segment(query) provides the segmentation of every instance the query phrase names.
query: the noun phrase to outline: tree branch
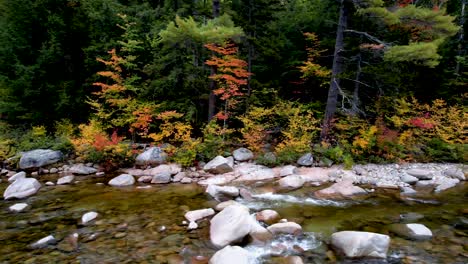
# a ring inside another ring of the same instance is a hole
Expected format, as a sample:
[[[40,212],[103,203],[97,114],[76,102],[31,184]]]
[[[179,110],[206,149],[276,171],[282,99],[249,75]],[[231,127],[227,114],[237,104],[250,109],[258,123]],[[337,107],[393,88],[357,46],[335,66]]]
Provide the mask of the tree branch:
[[[353,33],[365,36],[367,38],[370,40],[380,44],[384,46],[384,49],[392,45],[390,44],[385,42],[371,35],[366,32],[359,31],[347,29],[345,32]]]

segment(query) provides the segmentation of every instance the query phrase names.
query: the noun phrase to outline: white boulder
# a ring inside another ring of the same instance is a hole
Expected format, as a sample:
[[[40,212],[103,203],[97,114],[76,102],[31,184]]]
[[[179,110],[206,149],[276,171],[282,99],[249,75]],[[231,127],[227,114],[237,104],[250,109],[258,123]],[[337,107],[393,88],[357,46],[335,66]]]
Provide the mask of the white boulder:
[[[23,198],[30,196],[34,194],[41,188],[41,184],[36,179],[32,178],[21,178],[19,179],[18,179],[8,186],[4,193],[4,197],[5,199],[16,198],[20,199]]]
[[[390,237],[386,235],[368,232],[352,231],[343,231],[332,234],[331,239],[331,243],[334,248],[341,253],[350,258],[368,257],[379,258],[386,258],[386,257],[390,242]]]

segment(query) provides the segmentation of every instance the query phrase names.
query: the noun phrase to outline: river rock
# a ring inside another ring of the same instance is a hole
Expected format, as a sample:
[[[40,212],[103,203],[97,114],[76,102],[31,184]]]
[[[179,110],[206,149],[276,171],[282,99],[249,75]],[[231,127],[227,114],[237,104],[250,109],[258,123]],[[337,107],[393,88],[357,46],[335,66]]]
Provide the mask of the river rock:
[[[273,234],[289,234],[298,235],[302,234],[302,227],[298,224],[294,222],[287,222],[283,223],[280,223],[274,224],[268,227],[267,229]]]
[[[36,179],[32,178],[22,178],[18,179],[8,186],[3,195],[5,199],[16,198],[20,199],[23,198],[30,196],[34,194],[41,188],[41,184]]]
[[[418,183],[419,179],[415,177],[408,174],[404,174],[400,176],[400,180],[405,183],[412,184]]]
[[[203,170],[215,174],[221,174],[233,171],[233,167],[229,164],[232,163],[227,159],[221,156],[217,156],[203,167]]]
[[[400,217],[401,221],[404,222],[412,222],[417,221],[424,218],[424,215],[418,213],[412,212],[408,212],[410,213],[401,214]]]
[[[22,171],[20,172],[19,172],[8,178],[8,182],[13,182],[20,178],[26,178],[26,172]]]
[[[143,183],[149,183],[153,180],[153,176],[140,176],[137,181]]]
[[[198,228],[198,224],[195,222],[190,222],[187,228],[189,230],[193,230]]]
[[[303,166],[312,166],[313,164],[313,158],[312,153],[306,153],[298,159],[297,164]]]
[[[73,175],[70,175],[62,177],[57,180],[57,185],[60,185],[69,184],[74,180],[74,176]]]
[[[207,209],[201,209],[187,212],[184,216],[189,222],[195,222],[206,217],[210,216],[215,214],[215,211],[213,209],[209,208]]]
[[[462,170],[458,168],[451,168],[446,170],[442,173],[448,177],[450,177],[462,181],[466,180],[465,176]]]
[[[251,225],[250,223],[251,229],[249,235],[251,242],[251,244],[264,244],[269,241],[273,240],[273,234],[253,218],[251,218]]]
[[[258,181],[274,179],[275,177],[279,177],[279,174],[276,174],[274,170],[266,167],[264,166],[252,164],[243,164],[241,165],[236,167],[235,172],[236,173],[240,175],[235,181],[239,182],[248,181]]]
[[[188,177],[184,177],[180,182],[180,183],[185,184],[189,184],[193,182],[194,181],[193,179]]]
[[[421,180],[431,180],[433,177],[433,172],[425,169],[410,169],[405,172],[412,176],[413,176]]]
[[[173,178],[172,181],[175,182],[180,182],[182,179],[187,177],[187,173],[185,172],[181,172],[177,173]]]
[[[249,213],[249,209],[247,207],[239,205],[232,205],[227,207],[219,213],[212,218],[210,222],[210,239],[213,245],[217,247],[223,247],[232,243],[242,240],[251,230],[251,217]]]
[[[411,223],[409,224],[394,224],[390,225],[389,229],[393,232],[402,237],[413,240],[427,240],[432,238],[432,233],[430,229],[423,225],[421,224]]]
[[[169,172],[161,172],[153,176],[151,183],[156,184],[161,184],[170,183],[171,181],[171,173]]]
[[[386,257],[390,242],[390,237],[386,235],[368,232],[350,231],[343,231],[332,234],[331,239],[331,244],[338,252],[343,253],[346,257],[353,258],[365,257],[382,258],[386,258]]]
[[[417,193],[413,188],[409,187],[402,186],[401,188],[400,186],[401,193],[399,194],[404,195],[413,195]]]
[[[161,164],[166,162],[168,156],[161,147],[152,147],[137,156],[135,160],[136,165],[143,166],[152,165],[156,165]]]
[[[115,187],[119,187],[133,185],[135,182],[135,180],[133,176],[128,174],[122,174],[112,179],[108,182],[108,184]]]
[[[222,249],[216,252],[209,261],[209,264],[250,264],[254,262],[250,261],[250,256],[248,251],[238,246],[227,246]]]
[[[238,176],[231,172],[232,173],[227,173],[219,175],[212,176],[208,176],[208,178],[207,179],[198,181],[198,184],[201,185],[205,186],[208,185],[222,185],[227,184],[235,180]]]
[[[363,189],[357,186],[354,186],[350,180],[346,180],[341,182],[336,183],[329,187],[315,192],[315,196],[319,198],[324,198],[339,199],[348,198],[353,196],[367,194],[367,192]]]
[[[207,193],[211,195],[214,199],[221,202],[233,199],[239,196],[239,189],[235,187],[231,186],[225,186],[209,185],[206,190]]]
[[[57,242],[54,236],[50,235],[48,236],[43,238],[30,245],[30,247],[35,249],[40,248],[46,247],[47,245],[54,244]]]
[[[68,169],[68,172],[71,173],[81,175],[87,175],[96,173],[97,171],[98,170],[93,167],[89,167],[83,164],[75,164]]]
[[[58,173],[59,170],[56,168],[51,168],[49,172],[52,174]]]
[[[241,204],[233,200],[227,200],[229,201],[225,201],[220,203],[216,205],[214,209],[217,211],[221,211],[227,207],[231,205],[241,205]]]
[[[280,187],[290,189],[296,189],[301,187],[304,185],[305,181],[300,175],[291,175],[283,178],[278,181]]]
[[[87,224],[87,223],[92,221],[97,218],[98,214],[97,212],[91,211],[86,213],[82,216],[81,220],[83,224]]]
[[[253,152],[248,149],[244,148],[240,148],[233,151],[233,156],[236,161],[247,161],[253,159],[254,155],[253,156]]]
[[[273,210],[267,209],[256,213],[256,220],[259,221],[263,222],[267,224],[272,224],[276,222],[276,221],[280,219],[280,215],[275,211]]]
[[[460,181],[459,179],[451,178],[446,178],[442,180],[442,182],[438,185],[437,185],[434,191],[437,193],[441,192],[450,188],[452,188],[456,186]]]
[[[282,177],[291,175],[295,174],[295,171],[297,167],[292,165],[287,165],[280,168],[279,176]]]
[[[12,212],[20,212],[26,209],[29,205],[26,203],[17,203],[9,207],[9,210]]]
[[[44,184],[47,186],[55,186],[55,183],[51,182],[52,181],[48,181]]]
[[[24,152],[22,155],[19,162],[19,169],[26,169],[37,168],[48,165],[53,164],[59,161],[63,158],[63,154],[59,151],[56,151],[48,149],[37,149],[32,151]]]
[[[335,171],[334,169],[317,167],[300,167],[302,168],[297,168],[295,171],[297,175],[301,175],[301,176],[305,181],[306,182],[315,182],[322,183],[330,181],[330,177],[329,174]]]

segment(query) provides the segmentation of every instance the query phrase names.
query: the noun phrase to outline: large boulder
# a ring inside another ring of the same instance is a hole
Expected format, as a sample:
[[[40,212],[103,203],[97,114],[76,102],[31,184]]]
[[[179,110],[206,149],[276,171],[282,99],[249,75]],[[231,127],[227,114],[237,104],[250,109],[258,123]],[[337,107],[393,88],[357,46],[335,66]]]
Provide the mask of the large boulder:
[[[239,196],[239,189],[235,187],[231,186],[225,186],[209,185],[206,190],[207,193],[211,195],[214,199],[221,202],[233,199]]]
[[[249,252],[246,250],[238,246],[227,246],[222,249],[216,252],[209,261],[209,264],[249,264],[253,262],[250,259]]]
[[[135,183],[135,179],[132,175],[126,174],[122,174],[112,179],[108,182],[108,184],[115,187],[119,187],[132,185]]]
[[[215,211],[213,209],[209,208],[207,209],[201,209],[192,211],[188,211],[184,216],[189,222],[195,222],[206,217],[210,216],[215,214]]]
[[[350,180],[346,180],[341,182],[336,183],[329,187],[315,192],[315,196],[319,198],[332,199],[338,199],[349,198],[353,196],[367,194],[367,192],[363,189],[357,186],[354,186],[352,181]]]
[[[218,156],[206,164],[203,168],[206,171],[215,174],[221,174],[233,171],[233,167],[231,166],[231,162],[227,159],[221,156]]]
[[[252,220],[247,207],[240,205],[232,205],[227,207],[219,213],[212,218],[210,222],[210,239],[213,245],[220,248],[241,240],[251,231],[251,222]]]
[[[41,184],[36,179],[32,178],[20,178],[15,181],[10,185],[8,187],[5,191],[4,193],[4,197],[5,199],[16,198],[20,199],[23,198],[30,196],[34,194],[41,188]]]
[[[299,175],[291,175],[283,178],[278,181],[280,187],[288,189],[296,189],[301,187],[304,185],[305,181],[303,177]]]
[[[431,239],[433,234],[432,233],[430,229],[425,226],[421,224],[411,223],[407,224],[394,224],[390,225],[389,230],[398,235],[407,239],[414,240],[427,240]]]
[[[48,149],[38,149],[22,153],[19,163],[19,169],[26,169],[37,168],[56,163],[62,159],[64,155],[60,151],[56,151]]]
[[[233,151],[233,156],[236,161],[247,161],[253,159],[254,155],[253,156],[253,152],[248,149],[244,148],[240,148]]]
[[[93,174],[97,172],[97,169],[93,167],[87,166],[83,164],[76,164],[74,165],[68,169],[68,172],[74,174],[82,175],[86,175]]]
[[[350,231],[343,231],[332,234],[331,239],[331,244],[339,253],[343,253],[346,257],[351,258],[369,257],[376,258],[386,258],[386,257],[390,242],[390,237],[386,235],[368,232]]]
[[[152,147],[137,156],[135,160],[136,165],[144,166],[151,165],[156,165],[161,164],[166,162],[168,156],[161,147]]]

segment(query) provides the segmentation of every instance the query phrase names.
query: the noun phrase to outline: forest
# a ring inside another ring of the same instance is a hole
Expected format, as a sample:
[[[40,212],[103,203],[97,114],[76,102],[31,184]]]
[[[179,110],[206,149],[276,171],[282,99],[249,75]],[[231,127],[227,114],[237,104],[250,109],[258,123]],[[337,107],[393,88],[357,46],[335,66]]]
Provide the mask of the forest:
[[[426,162],[467,162],[467,122],[468,54],[465,0],[142,0],[0,0],[0,161],[11,162],[20,151],[42,148],[57,149],[80,161],[99,163],[109,169],[131,164],[143,145],[163,146],[171,160],[185,166],[191,166],[242,146],[254,151],[257,163],[270,166],[293,163],[305,153],[311,152],[322,164],[341,163],[351,167],[353,163]]]

